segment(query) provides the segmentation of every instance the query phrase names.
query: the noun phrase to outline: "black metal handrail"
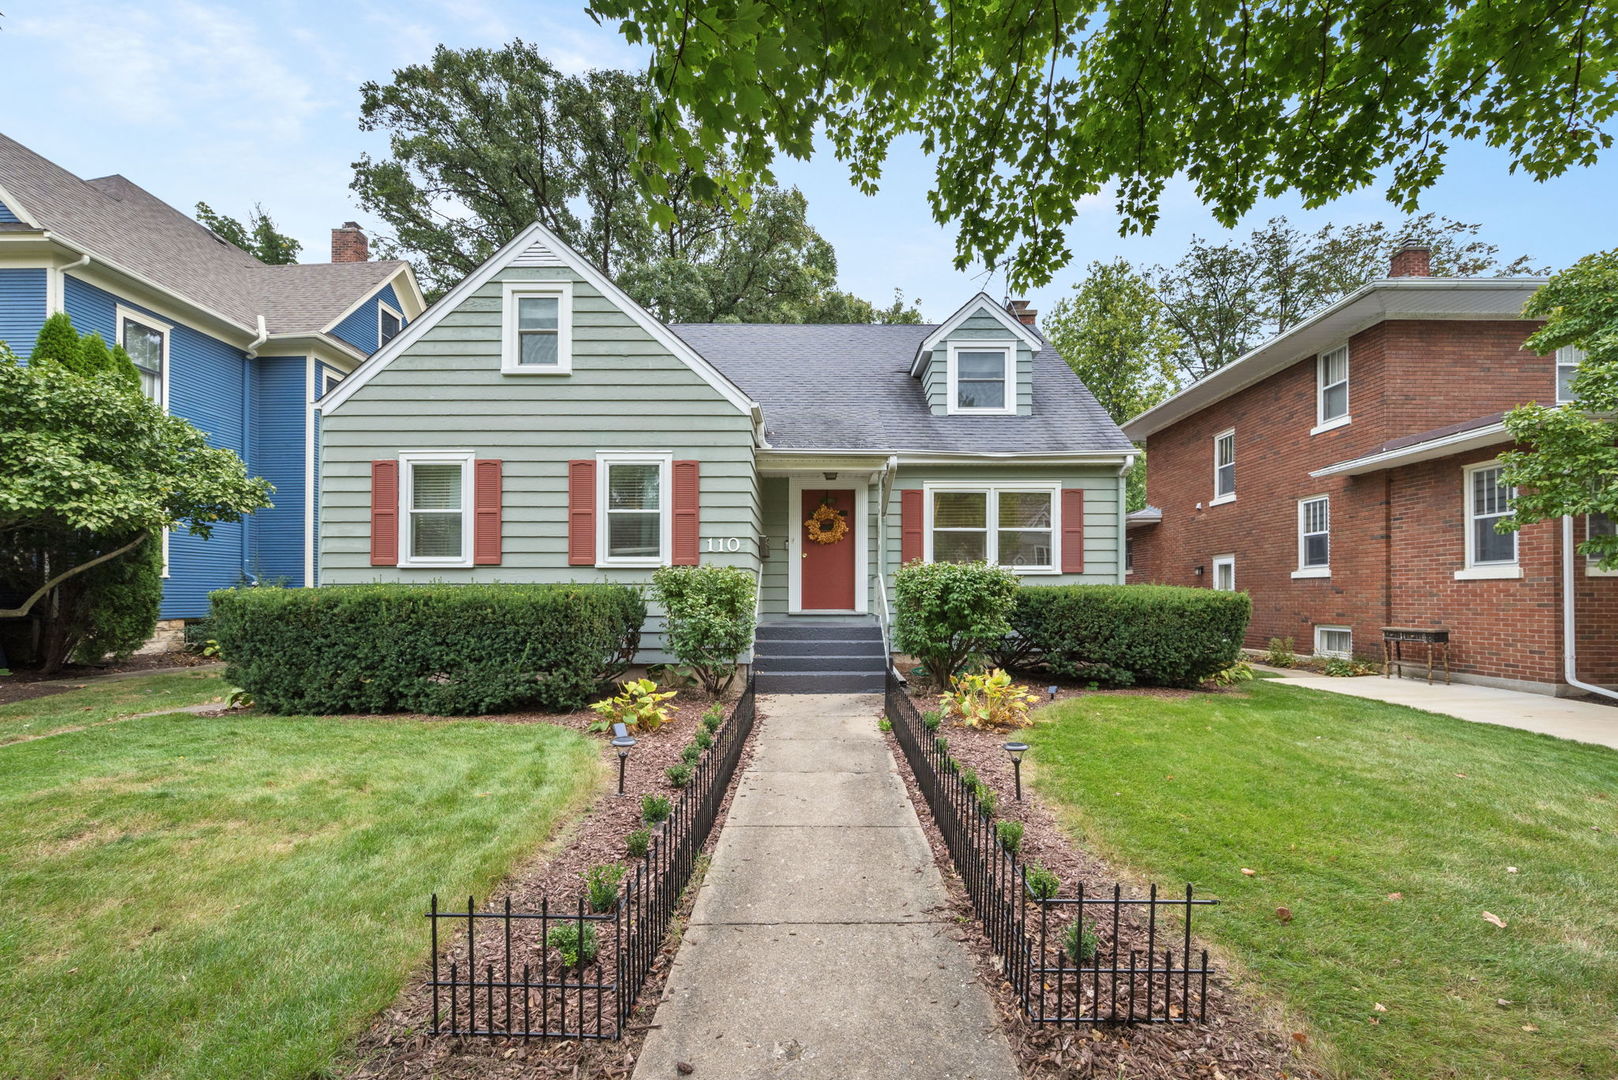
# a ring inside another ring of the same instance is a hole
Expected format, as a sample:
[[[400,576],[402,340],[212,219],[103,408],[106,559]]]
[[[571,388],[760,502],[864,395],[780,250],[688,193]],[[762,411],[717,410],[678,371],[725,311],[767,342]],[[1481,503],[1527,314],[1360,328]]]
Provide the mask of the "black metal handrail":
[[[514,910],[508,897],[502,909],[479,911],[470,895],[464,911],[442,911],[435,893],[426,913],[431,929],[431,1034],[515,1038],[620,1039],[712,829],[756,717],[756,692],[751,676],[731,715],[693,769],[692,779],[681,791],[668,818],[653,828],[648,853],[627,872],[610,912],[591,912],[580,895],[573,910],[554,908],[542,897],[538,910]],[[598,951],[591,960],[568,969],[552,958],[549,935],[556,927],[571,927],[576,940],[593,937]],[[464,960],[451,960],[446,978],[441,970],[439,923],[464,930]],[[478,929],[491,921],[498,925],[492,944]],[[611,959],[602,959],[610,944]]]
[[[1153,884],[1146,897],[1126,897],[1118,884],[1109,896],[1086,896],[1082,882],[1075,897],[1035,896],[1026,865],[999,841],[992,815],[984,812],[956,762],[926,728],[922,716],[890,666],[886,679],[885,712],[992,949],[1002,958],[1005,975],[1026,1014],[1035,1024],[1180,1023],[1206,1020],[1209,959],[1205,949],[1194,967],[1190,920],[1194,907],[1217,904],[1218,900],[1197,898],[1188,883],[1184,896],[1164,897]],[[1182,924],[1178,967],[1174,951],[1157,949],[1162,910],[1177,911]],[[1146,909],[1146,948],[1123,948],[1123,938],[1136,929],[1123,915],[1130,908]],[[1103,914],[1086,922],[1086,908],[1101,906]]]

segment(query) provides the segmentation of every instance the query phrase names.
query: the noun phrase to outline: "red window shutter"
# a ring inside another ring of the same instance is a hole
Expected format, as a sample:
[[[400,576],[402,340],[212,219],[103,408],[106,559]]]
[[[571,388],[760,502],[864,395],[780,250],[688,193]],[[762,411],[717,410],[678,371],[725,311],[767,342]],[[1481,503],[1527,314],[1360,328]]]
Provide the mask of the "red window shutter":
[[[498,459],[479,459],[475,461],[474,480],[474,520],[473,561],[475,565],[500,565],[502,560],[502,461]]]
[[[371,546],[370,561],[372,565],[397,565],[399,561],[398,543],[399,537],[399,461],[390,459],[380,459],[371,462]]]
[[[575,459],[568,462],[568,565],[594,565],[596,541],[596,462],[592,459]]]
[[[901,562],[906,563],[924,558],[924,491],[915,489],[901,490]]]
[[[1061,496],[1062,537],[1061,542],[1061,572],[1075,574],[1084,572],[1084,489],[1062,489]]]
[[[700,463],[695,460],[677,460],[672,463],[672,565],[694,565],[699,563],[700,507]]]

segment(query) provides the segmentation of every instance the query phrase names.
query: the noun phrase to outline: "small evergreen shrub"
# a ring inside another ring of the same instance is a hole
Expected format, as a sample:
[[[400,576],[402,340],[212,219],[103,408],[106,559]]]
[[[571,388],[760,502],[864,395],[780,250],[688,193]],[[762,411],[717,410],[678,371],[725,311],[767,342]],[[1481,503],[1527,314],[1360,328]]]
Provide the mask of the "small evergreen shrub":
[[[1072,922],[1062,934],[1062,948],[1069,961],[1075,965],[1087,963],[1095,958],[1099,951],[1099,938],[1088,926],[1081,929],[1079,922]]]
[[[921,714],[922,721],[925,728],[928,732],[936,732],[941,728],[943,718],[942,713],[938,710],[928,710]]]
[[[667,819],[672,814],[672,803],[666,796],[648,794],[642,797],[642,820],[648,824],[657,824]]]
[[[701,758],[703,750],[692,742],[683,748],[681,754],[681,760],[688,765],[695,766]]]
[[[645,858],[649,853],[651,834],[651,829],[643,827],[632,831],[626,838],[626,854],[632,858]]]
[[[1012,571],[982,563],[925,563],[917,561],[904,565],[895,576],[894,644],[897,650],[915,657],[923,665],[935,687],[942,688],[976,656],[989,650],[1012,631],[1008,618],[1015,604],[1020,583]]]
[[[723,725],[725,717],[723,707],[719,705],[713,705],[703,715],[701,719],[701,726],[710,733],[717,733],[718,729]]]
[[[665,775],[670,785],[676,788],[684,788],[690,781],[694,773],[692,765],[682,762],[668,768]]]
[[[997,793],[986,784],[980,782],[974,792],[979,809],[984,816],[993,817],[997,808]]]
[[[1019,850],[1024,834],[1025,828],[1023,823],[1014,821],[1000,821],[996,827],[997,836],[1004,849],[1011,853],[1015,853]]]
[[[714,736],[705,729],[700,728],[694,733],[692,743],[698,748],[705,751],[713,745],[714,740]]]
[[[626,872],[623,866],[616,864],[600,864],[590,868],[586,875],[587,900],[592,911],[599,913],[609,912],[616,906],[619,886]]]
[[[755,625],[756,582],[753,575],[740,567],[705,565],[662,567],[653,573],[653,589],[666,614],[666,644],[682,663],[690,667],[707,691],[718,695],[728,688],[734,679],[739,658],[752,644]]]
[[[549,930],[545,939],[548,946],[557,950],[562,960],[564,967],[577,970],[593,964],[599,954],[599,947],[595,924],[573,922],[560,924]]]
[[[599,685],[598,676],[622,641],[641,604],[633,589],[618,585],[414,584],[372,584],[300,589],[262,587],[221,590],[212,594],[211,628],[229,665],[225,679],[253,693],[261,710],[311,714],[398,712],[469,715],[529,707],[560,711],[581,708]]]
[[[1055,873],[1038,864],[1030,864],[1025,868],[1026,878],[1026,889],[1032,898],[1046,900],[1055,898],[1060,890],[1060,880]]]
[[[937,736],[934,741],[935,746],[939,753],[947,755],[949,747],[949,740],[943,736]]]

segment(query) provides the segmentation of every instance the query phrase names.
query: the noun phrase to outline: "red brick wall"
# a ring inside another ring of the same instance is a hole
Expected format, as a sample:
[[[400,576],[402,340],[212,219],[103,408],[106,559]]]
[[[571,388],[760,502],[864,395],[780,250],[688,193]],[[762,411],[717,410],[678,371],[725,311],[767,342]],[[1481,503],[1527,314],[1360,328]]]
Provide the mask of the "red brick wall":
[[[1315,360],[1312,356],[1149,438],[1148,502],[1163,509],[1163,523],[1135,532],[1135,581],[1210,586],[1214,556],[1235,554],[1237,587],[1252,594],[1255,609],[1247,644],[1261,648],[1272,637],[1292,637],[1299,652],[1312,651],[1315,625],[1349,625],[1357,655],[1379,659],[1382,624],[1443,625],[1452,631],[1452,665],[1456,671],[1537,682],[1560,681],[1559,523],[1536,525],[1519,534],[1520,580],[1455,580],[1465,558],[1463,465],[1494,458],[1500,447],[1364,476],[1312,479],[1309,471],[1369,452],[1389,440],[1502,411],[1525,400],[1554,400],[1554,363],[1520,348],[1535,324],[1529,322],[1393,321],[1375,325],[1350,339],[1350,424],[1316,434]],[[1618,681],[1618,634],[1601,627],[1618,627],[1618,578],[1586,578],[1580,558],[1581,675],[1594,681]],[[1297,501],[1320,494],[1331,498],[1331,577],[1293,579],[1298,566]],[[1216,433],[1236,428],[1237,499],[1213,506],[1212,441]]]

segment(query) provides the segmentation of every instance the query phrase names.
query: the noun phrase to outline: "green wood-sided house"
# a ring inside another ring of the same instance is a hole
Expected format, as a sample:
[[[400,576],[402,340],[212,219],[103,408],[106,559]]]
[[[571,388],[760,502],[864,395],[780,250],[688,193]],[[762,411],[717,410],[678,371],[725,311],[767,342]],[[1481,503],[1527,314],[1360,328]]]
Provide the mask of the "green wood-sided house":
[[[759,576],[761,623],[865,625],[885,640],[896,568],[909,559],[998,561],[1037,584],[1122,583],[1124,480],[1134,448],[1022,311],[979,294],[938,325],[661,324],[552,233],[537,224],[528,228],[370,358],[321,403],[319,565],[321,584],[379,581],[646,582],[658,565],[714,563],[742,566]],[[847,526],[834,544],[811,539],[817,512]],[[655,614],[643,639],[643,661],[666,660]]]

